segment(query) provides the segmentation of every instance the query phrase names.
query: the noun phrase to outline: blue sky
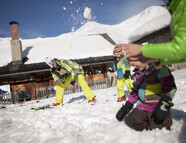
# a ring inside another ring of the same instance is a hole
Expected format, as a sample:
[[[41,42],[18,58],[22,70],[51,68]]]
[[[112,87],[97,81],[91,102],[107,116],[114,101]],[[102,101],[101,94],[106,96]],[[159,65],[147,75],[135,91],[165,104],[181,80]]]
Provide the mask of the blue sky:
[[[162,0],[0,0],[0,37],[11,37],[9,21],[16,21],[20,24],[19,27],[19,37],[25,39],[30,39],[40,37],[44,38],[45,37],[55,37],[62,34],[66,33],[71,32],[73,26],[76,30],[84,24],[88,20],[84,18],[83,14],[86,7],[91,8],[91,12],[92,20],[102,24],[106,24],[111,25],[117,24],[137,14],[142,11],[146,8],[150,6],[159,6],[163,4]]]

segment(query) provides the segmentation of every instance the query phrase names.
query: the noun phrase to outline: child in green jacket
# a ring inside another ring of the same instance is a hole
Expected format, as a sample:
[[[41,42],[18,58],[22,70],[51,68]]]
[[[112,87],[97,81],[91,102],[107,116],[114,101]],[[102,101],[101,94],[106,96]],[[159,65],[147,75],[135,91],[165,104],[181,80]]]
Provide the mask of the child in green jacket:
[[[76,81],[79,83],[86,97],[88,102],[95,102],[96,99],[94,98],[96,97],[92,92],[84,78],[83,74],[84,74],[83,68],[78,64],[69,60],[62,59],[60,60],[56,58],[53,58],[47,57],[45,61],[50,67],[51,68],[50,70],[54,79],[58,84],[57,83],[56,94],[56,106],[61,104],[62,102],[63,104],[63,95],[64,97],[65,88],[69,89],[70,90],[72,89]]]
[[[115,52],[114,55],[116,56],[116,60],[113,61],[113,68],[108,70],[108,71],[113,72],[115,72],[116,70],[117,76],[117,84],[118,98],[117,102],[121,102],[125,100],[126,100],[125,94],[123,86],[124,82],[126,84],[129,91],[131,92],[132,90],[133,85],[132,84],[130,73],[130,66],[127,62],[126,60],[120,60],[125,56],[122,54],[118,54],[118,52]]]

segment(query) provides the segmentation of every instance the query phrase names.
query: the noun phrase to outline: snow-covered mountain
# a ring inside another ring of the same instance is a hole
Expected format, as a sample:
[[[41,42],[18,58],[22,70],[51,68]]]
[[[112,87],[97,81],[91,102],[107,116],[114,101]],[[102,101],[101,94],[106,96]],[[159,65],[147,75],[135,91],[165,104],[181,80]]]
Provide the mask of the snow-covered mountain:
[[[94,22],[88,22],[76,31],[60,35],[56,37],[45,38],[27,39],[21,39],[22,43],[23,55],[28,57],[26,64],[34,63],[43,62],[47,56],[59,58],[70,59],[79,59],[91,57],[105,56],[112,55],[114,45],[107,41],[101,36],[99,34],[107,33],[116,43],[129,43],[133,41],[137,40],[148,34],[165,27],[170,24],[170,20],[171,18],[169,12],[163,7],[154,6],[148,8],[140,13],[117,25],[106,25]],[[10,38],[0,38],[0,67],[6,65],[11,62],[11,55]]]
[[[147,35],[164,27],[170,24],[171,20],[171,16],[169,12],[165,8],[157,6],[153,6],[146,9],[140,13],[134,16],[119,24],[115,25],[107,25],[101,24],[94,22],[88,22],[85,24],[74,33],[78,35],[87,34],[91,34],[106,33],[116,42],[129,43],[137,40],[141,38],[145,35]]]

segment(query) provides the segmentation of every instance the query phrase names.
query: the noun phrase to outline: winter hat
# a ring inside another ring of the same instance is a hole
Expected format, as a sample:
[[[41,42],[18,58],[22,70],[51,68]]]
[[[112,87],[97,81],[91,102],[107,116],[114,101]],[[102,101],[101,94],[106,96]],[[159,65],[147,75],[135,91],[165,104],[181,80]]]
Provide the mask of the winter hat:
[[[45,60],[46,64],[50,66],[52,69],[51,61],[55,59],[51,57],[47,57]]]

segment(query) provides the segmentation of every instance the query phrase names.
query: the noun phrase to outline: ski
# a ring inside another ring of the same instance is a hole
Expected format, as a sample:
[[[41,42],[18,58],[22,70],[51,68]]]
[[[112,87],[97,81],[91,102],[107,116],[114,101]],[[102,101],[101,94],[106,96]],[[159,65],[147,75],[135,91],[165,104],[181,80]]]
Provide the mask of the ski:
[[[0,106],[0,109],[5,109],[7,107],[3,106]]]
[[[52,109],[53,107],[49,104],[46,105],[37,107],[32,107],[31,110],[39,110]]]

